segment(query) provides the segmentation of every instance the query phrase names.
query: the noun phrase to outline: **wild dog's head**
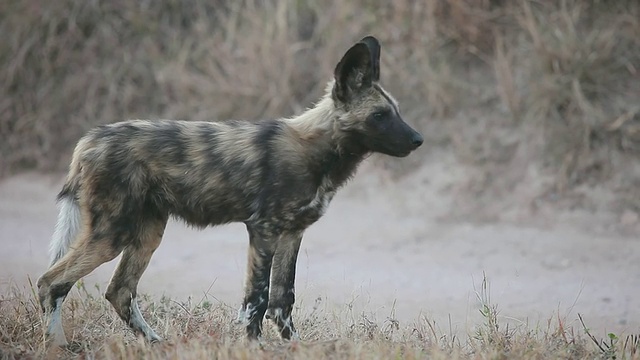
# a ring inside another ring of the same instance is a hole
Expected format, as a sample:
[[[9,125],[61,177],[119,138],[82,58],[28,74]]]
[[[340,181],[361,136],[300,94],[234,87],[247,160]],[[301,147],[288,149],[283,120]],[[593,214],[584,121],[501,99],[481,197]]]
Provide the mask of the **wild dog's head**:
[[[379,64],[380,56],[380,44],[375,37],[367,36],[350,48],[335,68],[334,75],[335,80],[332,91],[332,95],[335,105],[345,112],[340,119],[338,125],[342,131],[348,133],[351,141],[356,141],[368,151],[381,153],[402,158],[419,147],[423,142],[423,136],[413,129],[402,119],[396,100],[379,85],[380,72]]]

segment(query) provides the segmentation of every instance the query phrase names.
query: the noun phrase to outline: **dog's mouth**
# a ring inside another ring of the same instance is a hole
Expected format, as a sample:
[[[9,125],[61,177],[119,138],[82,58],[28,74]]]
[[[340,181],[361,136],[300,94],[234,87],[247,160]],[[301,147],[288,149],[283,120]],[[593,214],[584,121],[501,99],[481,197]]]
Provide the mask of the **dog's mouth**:
[[[406,157],[410,154],[416,149],[414,148],[415,149],[410,149],[397,152],[395,155],[396,157],[400,157],[401,158]]]
[[[408,148],[399,152],[398,155],[400,157],[405,157],[409,155],[413,152],[419,148],[422,143],[422,142],[418,143],[414,143]]]

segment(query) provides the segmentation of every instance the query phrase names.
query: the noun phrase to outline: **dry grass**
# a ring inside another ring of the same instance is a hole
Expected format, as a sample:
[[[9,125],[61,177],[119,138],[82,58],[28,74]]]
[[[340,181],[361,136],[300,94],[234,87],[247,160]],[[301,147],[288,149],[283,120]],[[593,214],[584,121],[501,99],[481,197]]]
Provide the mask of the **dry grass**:
[[[532,41],[531,71],[540,81],[531,82],[528,116],[532,119],[542,119],[548,161],[555,162],[559,167],[559,187],[567,187],[598,175],[605,176],[604,172],[611,163],[604,152],[612,149],[637,155],[639,137],[635,135],[640,119],[640,106],[637,102],[639,71],[636,67],[640,64],[640,38],[640,7],[624,2],[613,4],[565,1],[555,13],[535,8],[526,1],[520,20]]]
[[[524,326],[513,328],[503,327],[496,307],[490,302],[486,280],[478,294],[481,312],[485,319],[472,333],[460,337],[450,332],[442,332],[435,323],[424,317],[409,324],[402,324],[391,316],[380,322],[365,315],[356,313],[349,307],[339,310],[322,309],[317,304],[308,314],[295,311],[302,342],[289,343],[279,340],[274,330],[267,326],[266,334],[261,345],[246,343],[243,330],[234,321],[235,310],[221,303],[214,303],[207,298],[179,302],[165,298],[158,300],[143,297],[141,307],[151,324],[165,339],[164,343],[151,345],[132,335],[115,313],[106,300],[94,296],[79,284],[65,304],[65,325],[70,344],[67,348],[47,348],[43,342],[42,314],[33,295],[21,292],[14,288],[12,293],[0,297],[0,359],[39,358],[46,356],[71,358],[121,359],[136,358],[163,358],[188,359],[192,358],[253,359],[287,358],[352,359],[430,358],[441,359],[529,359],[552,358],[556,359],[607,358],[640,359],[640,344],[635,336],[622,340],[613,334],[605,341],[583,335],[584,330],[567,329],[559,318],[550,319],[546,328],[529,329]]]

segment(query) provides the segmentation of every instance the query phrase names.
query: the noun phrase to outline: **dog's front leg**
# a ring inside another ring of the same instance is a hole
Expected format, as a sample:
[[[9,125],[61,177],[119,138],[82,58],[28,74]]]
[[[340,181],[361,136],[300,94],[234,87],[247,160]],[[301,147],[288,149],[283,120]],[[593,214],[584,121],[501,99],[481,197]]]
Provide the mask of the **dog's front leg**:
[[[269,281],[272,261],[276,244],[274,239],[266,233],[254,227],[247,225],[250,238],[244,300],[243,304],[238,313],[238,321],[243,324],[246,328],[248,338],[252,340],[258,339],[262,332],[262,321],[268,306],[269,296]]]
[[[294,290],[296,263],[299,250],[302,238],[302,232],[283,235],[279,239],[273,260],[272,268],[270,300],[268,305],[267,318],[274,320],[283,339],[299,339],[298,335],[294,327],[291,314],[295,298],[295,290]]]

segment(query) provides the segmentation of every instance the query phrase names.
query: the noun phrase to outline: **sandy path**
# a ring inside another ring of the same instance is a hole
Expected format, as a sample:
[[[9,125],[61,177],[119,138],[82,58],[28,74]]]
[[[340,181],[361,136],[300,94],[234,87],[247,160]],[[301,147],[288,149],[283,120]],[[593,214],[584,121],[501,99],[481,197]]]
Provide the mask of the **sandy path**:
[[[448,332],[450,315],[454,329],[467,331],[480,321],[474,286],[478,289],[484,272],[490,280],[492,302],[498,305],[501,317],[506,320],[546,326],[547,319],[558,313],[576,326],[577,313],[581,313],[593,330],[632,333],[640,332],[640,243],[635,239],[612,236],[593,235],[576,228],[554,226],[545,229],[504,224],[477,225],[439,220],[449,206],[444,188],[449,179],[444,175],[439,178],[433,174],[450,174],[441,164],[427,165],[422,173],[394,183],[384,181],[372,171],[365,170],[333,201],[325,217],[307,231],[299,259],[297,283],[298,300],[302,311],[309,311],[319,296],[326,310],[349,303],[373,313],[382,321],[395,308],[396,317],[402,321],[413,321],[424,313]],[[200,297],[208,290],[210,299],[217,299],[235,308],[241,300],[247,242],[244,226],[237,224],[199,231],[171,221],[163,241],[140,284],[140,291],[155,294],[165,294],[173,298]],[[0,290],[5,293],[9,284],[26,285],[28,276],[35,280],[42,272],[47,264],[47,246],[56,217],[54,199],[61,183],[60,176],[54,178],[28,174],[0,181]],[[103,266],[86,278],[87,284],[97,283],[104,289],[115,266],[115,261]]]

